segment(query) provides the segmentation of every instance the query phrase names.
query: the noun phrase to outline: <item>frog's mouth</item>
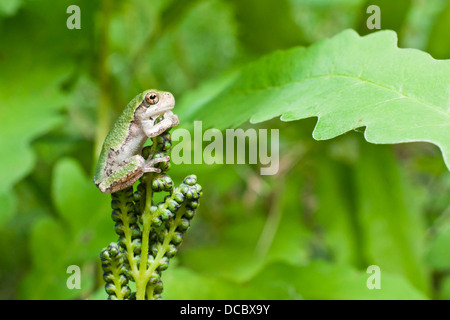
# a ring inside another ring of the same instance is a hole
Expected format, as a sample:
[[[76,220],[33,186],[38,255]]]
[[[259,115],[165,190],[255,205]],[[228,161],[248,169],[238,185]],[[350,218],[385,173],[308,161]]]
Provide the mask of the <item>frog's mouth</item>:
[[[164,108],[160,110],[159,109],[157,113],[154,114],[157,116],[161,116],[163,115],[168,111],[172,110],[174,108],[172,106]]]
[[[149,118],[156,118],[165,115],[165,113],[172,110],[173,108],[172,106],[168,106],[160,109],[156,111],[151,113],[149,116]]]

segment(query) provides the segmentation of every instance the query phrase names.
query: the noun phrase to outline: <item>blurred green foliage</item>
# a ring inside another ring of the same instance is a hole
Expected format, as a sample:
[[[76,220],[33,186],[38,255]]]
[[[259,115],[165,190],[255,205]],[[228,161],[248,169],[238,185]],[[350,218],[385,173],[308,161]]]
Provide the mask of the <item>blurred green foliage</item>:
[[[154,88],[171,91],[187,109],[183,110],[184,119],[197,120],[198,107],[235,79],[237,70],[247,63],[277,50],[310,45],[350,27],[361,34],[371,33],[366,26],[366,8],[373,3],[381,7],[382,28],[397,31],[400,47],[414,47],[429,52],[434,58],[448,59],[450,55],[449,30],[450,2],[443,0],[422,1],[304,0],[229,0],[159,0],[98,1],[0,0],[0,148],[0,299],[105,299],[98,256],[102,247],[115,239],[108,198],[96,189],[91,178],[99,148],[112,123],[130,99],[143,89]],[[375,145],[367,143],[360,131],[351,132],[328,141],[316,141],[310,136],[317,120],[309,119],[285,123],[275,119],[250,127],[280,129],[281,170],[276,176],[260,176],[257,165],[174,165],[170,173],[175,182],[194,172],[205,193],[201,207],[179,253],[163,277],[166,299],[450,299],[450,176],[438,148],[426,143]],[[68,290],[66,268],[73,263],[82,268],[81,290]],[[366,289],[367,267],[373,263],[381,268],[381,290]],[[66,7],[75,3],[81,8],[81,30],[68,30]]]

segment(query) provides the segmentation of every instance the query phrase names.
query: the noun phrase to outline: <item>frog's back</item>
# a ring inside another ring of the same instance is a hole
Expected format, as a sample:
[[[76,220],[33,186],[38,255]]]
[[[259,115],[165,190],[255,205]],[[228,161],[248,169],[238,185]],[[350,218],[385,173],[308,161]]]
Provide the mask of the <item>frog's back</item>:
[[[147,91],[139,94],[133,99],[127,105],[122,113],[114,124],[111,130],[108,134],[103,144],[96,168],[94,178],[94,183],[97,184],[101,182],[106,176],[103,171],[106,166],[108,155],[111,149],[116,150],[123,144],[126,138],[131,122],[134,118],[134,114],[136,109],[142,101]]]

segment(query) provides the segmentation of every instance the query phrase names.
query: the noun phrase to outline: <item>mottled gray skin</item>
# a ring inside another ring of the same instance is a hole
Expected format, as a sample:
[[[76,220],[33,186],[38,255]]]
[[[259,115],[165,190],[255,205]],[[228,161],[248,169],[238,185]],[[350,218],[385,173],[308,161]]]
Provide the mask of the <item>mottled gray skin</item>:
[[[131,186],[146,172],[160,172],[160,169],[154,167],[155,164],[164,161],[169,161],[169,157],[160,158],[147,161],[141,156],[142,149],[148,138],[153,138],[161,134],[165,131],[179,124],[178,117],[170,111],[174,108],[175,102],[173,95],[169,92],[165,92],[154,90],[147,90],[134,98],[127,106],[122,113],[105,139],[95,172],[94,182],[102,193],[113,193]],[[163,120],[155,124],[155,119],[164,114]],[[154,96],[158,98],[150,100]]]

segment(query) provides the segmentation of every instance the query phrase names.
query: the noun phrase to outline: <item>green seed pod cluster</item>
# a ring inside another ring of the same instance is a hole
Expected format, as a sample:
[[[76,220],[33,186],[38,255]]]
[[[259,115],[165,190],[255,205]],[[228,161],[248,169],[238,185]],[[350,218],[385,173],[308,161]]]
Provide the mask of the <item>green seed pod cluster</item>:
[[[187,200],[187,202],[191,202],[193,200],[197,200],[197,204],[198,203],[198,199],[202,196],[203,193],[202,188],[198,183],[197,185],[197,179],[196,175],[189,175],[183,180],[183,184],[181,185],[183,190],[182,191]]]
[[[197,182],[197,178],[195,175],[191,175],[186,177],[181,185],[170,197],[166,197],[164,213],[169,212],[171,213],[172,218],[166,221],[166,230],[174,229],[173,231],[167,235],[171,237],[170,244],[166,250],[165,256],[171,258],[176,255],[178,247],[179,247],[183,239],[184,234],[190,226],[190,220],[194,217],[195,212],[199,205],[199,199],[202,195],[202,188]]]
[[[103,272],[103,278],[105,282],[105,289],[108,295],[108,300],[129,299],[131,295],[131,291],[128,285],[127,269],[125,263],[125,257],[118,244],[113,242],[107,247],[103,249],[100,255]]]
[[[148,159],[151,156],[152,152],[152,148],[151,146],[147,146],[143,148],[141,154],[142,155],[144,159]]]
[[[113,210],[111,215],[112,219],[115,223],[114,229],[119,236],[118,244],[126,251],[126,232],[130,237],[132,242],[132,246],[131,250],[136,253],[139,253],[141,249],[141,230],[138,224],[136,210],[136,206],[133,200],[133,186],[112,194],[111,206]]]
[[[168,132],[166,132],[156,138],[156,148],[162,152],[169,152],[172,146],[172,142],[170,133]]]
[[[157,300],[162,299],[161,294],[163,291],[163,284],[161,280],[161,272],[157,270],[152,273],[152,274],[147,285],[147,292],[151,292],[152,296],[151,299],[153,300]]]
[[[139,183],[135,189],[131,187],[112,194],[112,218],[115,223],[115,230],[119,237],[118,242],[112,244],[102,252],[102,264],[105,274],[106,290],[111,299],[142,299],[144,295],[148,299],[160,299],[163,291],[162,272],[168,268],[170,259],[176,255],[184,236],[199,205],[199,199],[203,193],[195,175],[188,175],[179,187],[175,187],[173,181],[166,171],[170,169],[170,162],[163,161],[154,165],[162,172],[146,174],[139,179]],[[154,138],[151,146],[143,148],[142,155],[146,160],[167,157],[172,146],[171,136],[168,131]],[[153,195],[160,192],[168,192],[164,200],[156,204],[153,203]],[[136,292],[131,293],[127,285],[129,280],[136,282]],[[117,260],[117,272],[112,272],[112,257]],[[149,244],[147,250],[143,250],[143,243]],[[148,239],[143,239],[143,234],[148,234]],[[143,282],[141,277],[144,273],[146,278]],[[144,283],[145,285],[138,288],[138,284]],[[147,263],[141,263],[142,259],[146,259]],[[141,290],[145,288],[145,295]]]
[[[171,165],[170,161],[162,161],[164,162],[160,162],[156,164],[155,163],[155,167],[160,169],[163,171],[167,171],[170,169]],[[159,152],[154,155],[152,159],[162,158],[166,156],[167,156],[167,154],[162,152]]]
[[[145,207],[146,188],[146,184],[144,180],[144,179],[141,178],[138,185],[136,190],[133,195],[133,200],[135,204],[135,212],[138,217],[141,215]]]
[[[158,192],[165,191],[172,192],[172,191],[174,187],[173,182],[170,176],[166,174],[161,174],[152,181],[152,189],[154,192]]]
[[[202,188],[197,182],[197,178],[194,174],[186,177],[181,185],[177,188],[173,188],[173,182],[167,174],[162,174],[152,181],[152,192],[169,191],[170,195],[166,196],[164,201],[150,207],[150,212],[152,215],[152,231],[149,236],[150,250],[150,256],[153,260],[150,264],[155,264],[154,269],[155,269],[147,286],[147,292],[152,292],[153,299],[159,299],[163,290],[163,284],[161,280],[161,273],[169,267],[169,262],[177,253],[178,249],[182,242],[185,232],[190,228],[190,221],[194,216],[199,204],[199,199],[202,195]],[[153,257],[159,257],[158,261]]]

